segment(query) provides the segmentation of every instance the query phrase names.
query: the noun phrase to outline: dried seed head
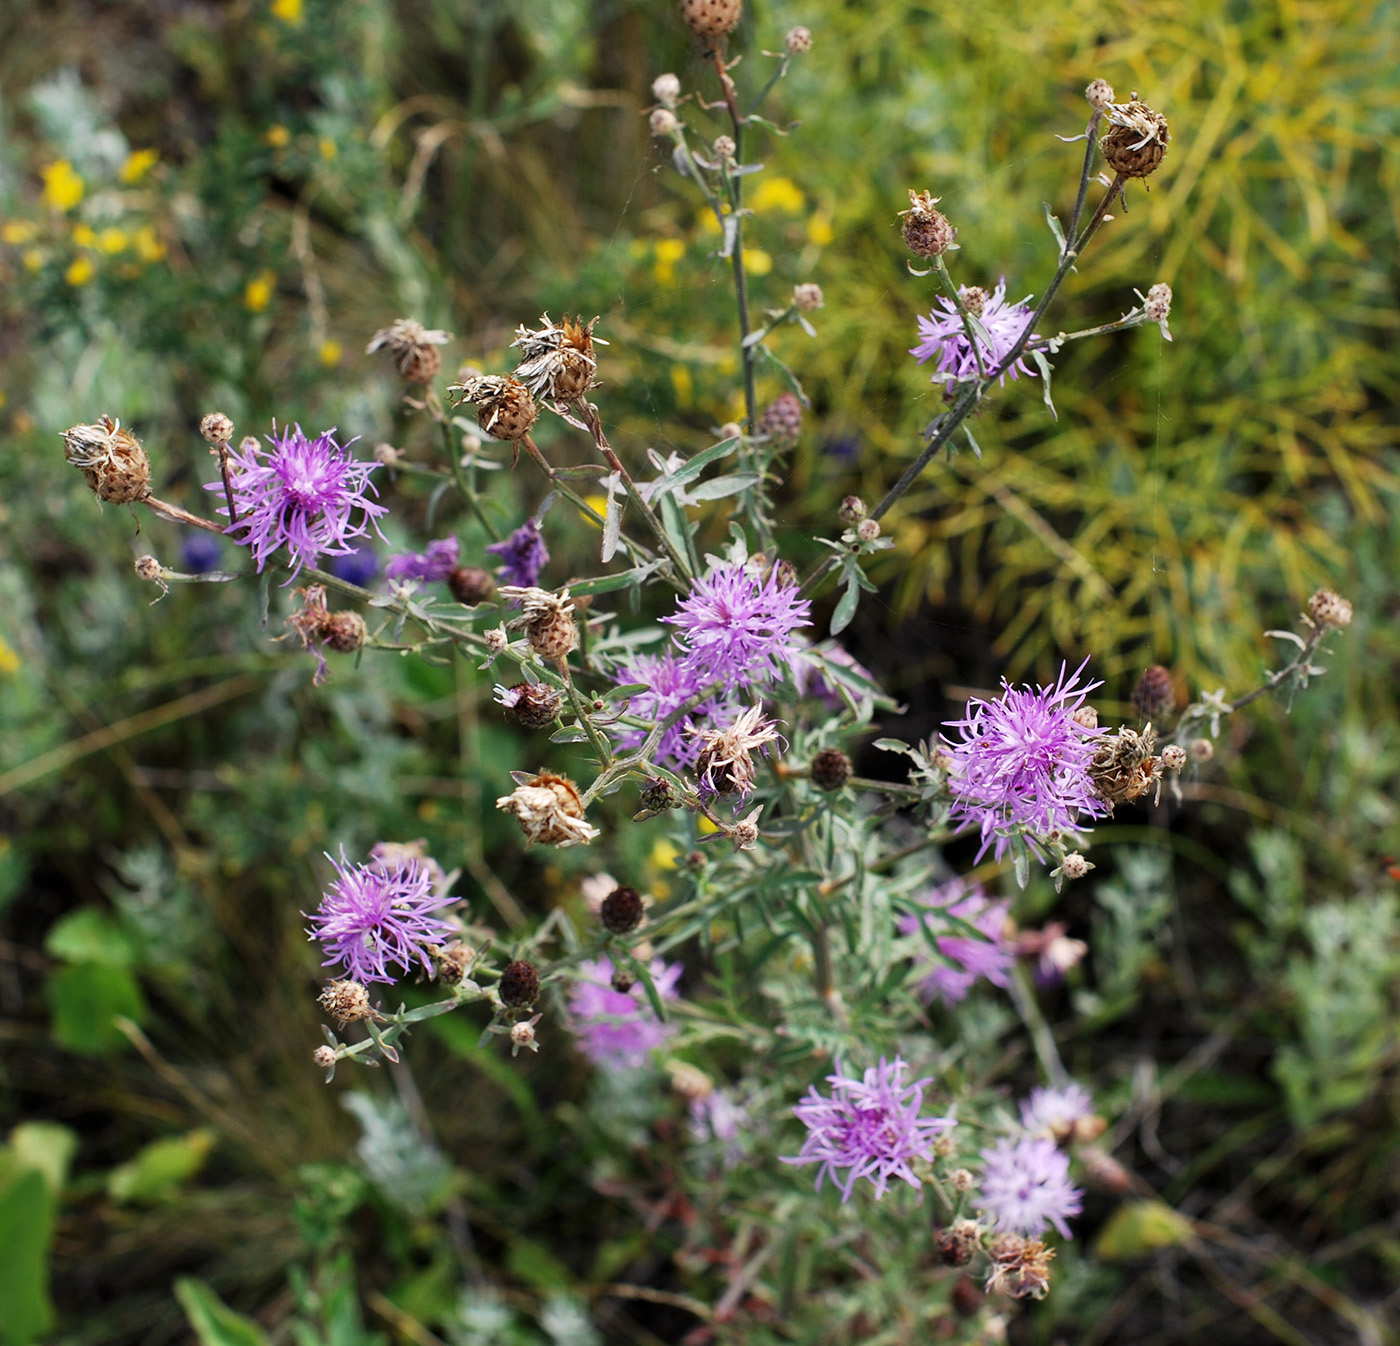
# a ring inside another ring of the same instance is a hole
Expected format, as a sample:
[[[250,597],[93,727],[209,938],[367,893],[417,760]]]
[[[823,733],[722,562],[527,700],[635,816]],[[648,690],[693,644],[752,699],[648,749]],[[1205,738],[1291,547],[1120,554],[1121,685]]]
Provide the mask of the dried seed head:
[[[966,1221],[959,1221],[952,1226],[937,1232],[934,1241],[935,1254],[939,1262],[945,1266],[958,1267],[964,1266],[970,1263],[981,1237],[969,1239],[959,1227],[970,1223]]]
[[[65,455],[69,463],[83,471],[90,487],[100,499],[116,504],[139,502],[149,496],[150,464],[143,447],[130,432],[121,428],[119,421],[104,414],[96,425],[77,425],[64,432]]]
[[[1085,96],[1090,105],[1097,110],[1103,111],[1114,102],[1115,95],[1112,86],[1102,79],[1095,79],[1085,88]]]
[[[352,611],[332,612],[328,610],[325,586],[315,585],[297,591],[303,598],[303,606],[288,617],[286,623],[302,640],[303,648],[316,652],[320,662],[314,681],[321,682],[325,675],[325,661],[321,650],[328,649],[338,653],[354,653],[364,646],[367,636],[367,628],[362,616]]]
[[[1156,733],[1149,724],[1141,733],[1126,727],[1100,738],[1098,748],[1089,768],[1095,791],[1110,807],[1139,798],[1160,779],[1162,764],[1154,755]]]
[[[812,782],[822,791],[834,792],[844,787],[854,773],[851,758],[838,747],[828,747],[821,750],[811,759],[810,770]]]
[[[541,683],[521,683],[509,688],[497,687],[496,700],[510,712],[518,723],[527,729],[538,729],[552,724],[557,718],[563,698],[562,693]]]
[[[1084,728],[1092,730],[1098,728],[1098,719],[1097,712],[1092,706],[1084,705],[1075,711],[1072,717],[1075,723]]]
[[[431,946],[429,950],[435,965],[437,978],[446,984],[457,985],[461,983],[476,955],[473,948],[456,940],[444,946]]]
[[[779,445],[790,446],[795,443],[801,431],[804,409],[801,400],[791,391],[781,394],[770,402],[759,417],[757,433]]]
[[[599,910],[599,917],[605,929],[614,934],[626,934],[640,925],[645,911],[643,899],[636,889],[621,885],[605,898]]]
[[[364,647],[367,636],[367,628],[363,618],[358,613],[346,610],[329,614],[325,629],[325,646],[336,653],[352,653]]]
[[[863,500],[856,496],[852,495],[845,497],[842,501],[838,511],[838,517],[843,524],[853,525],[858,523],[867,516],[867,508]]]
[[[964,306],[970,315],[975,318],[980,318],[990,295],[982,286],[960,286],[959,294]]]
[[[140,579],[147,581],[160,582],[163,568],[157,558],[148,553],[137,558],[134,563],[135,572]]]
[[[727,728],[716,730],[699,730],[691,728],[690,732],[701,739],[704,745],[695,763],[702,789],[717,794],[745,794],[752,790],[755,778],[752,751],[780,738],[774,722],[765,718],[761,706],[753,706],[746,710]]]
[[[713,143],[713,152],[717,160],[721,162],[732,160],[737,152],[737,146],[735,141],[727,135],[719,135]]]
[[[366,347],[366,354],[372,354],[384,348],[393,359],[400,376],[410,384],[425,385],[432,381],[441,370],[442,361],[440,351],[436,348],[452,340],[451,335],[444,331],[424,328],[416,319],[398,319],[390,326],[376,332]]]
[[[681,94],[681,84],[679,79],[674,73],[663,73],[655,78],[651,87],[653,97],[666,108],[674,107]]]
[[[1353,619],[1353,608],[1350,602],[1329,589],[1319,589],[1308,601],[1307,614],[1314,624],[1320,627],[1342,628],[1350,624]]]
[[[1049,1287],[1049,1267],[1056,1254],[1037,1238],[1023,1239],[1013,1234],[1004,1234],[995,1239],[990,1250],[994,1265],[986,1283],[986,1293],[1003,1293],[1015,1298],[1043,1298]]]
[[[232,438],[235,428],[231,419],[226,414],[215,412],[204,416],[200,423],[200,435],[212,446],[227,445]]]
[[[808,312],[814,311],[824,306],[824,296],[821,287],[814,283],[802,283],[794,286],[793,293],[793,303],[799,311]]]
[[[1154,664],[1144,670],[1137,681],[1131,696],[1132,703],[1142,721],[1160,721],[1171,712],[1175,704],[1175,692],[1169,670],[1159,664]]]
[[[761,805],[744,818],[737,821],[726,829],[726,834],[733,843],[735,851],[750,850],[756,846],[760,835],[758,821],[762,811]]]
[[[934,198],[929,191],[918,192],[909,188],[910,207],[901,213],[903,238],[910,252],[917,256],[929,258],[938,256],[955,246],[954,241],[957,232],[944,215],[935,208],[940,198]]]
[[[513,346],[521,350],[521,362],[514,375],[537,399],[568,403],[580,400],[594,384],[597,367],[595,344],[608,344],[592,336],[597,317],[585,324],[566,316],[561,325],[554,325],[546,312],[541,319],[541,329],[533,330],[520,325]]]
[[[804,53],[810,50],[812,46],[812,35],[809,29],[803,26],[793,26],[785,36],[785,47],[788,52],[794,54]]]
[[[516,441],[528,434],[538,418],[538,409],[528,388],[516,378],[508,376],[478,376],[450,386],[449,392],[461,394],[456,405],[466,402],[475,404],[478,423],[484,432],[498,439]]]
[[[1084,877],[1092,867],[1085,857],[1078,852],[1069,852],[1060,863],[1059,870],[1067,879],[1076,880]]]
[[[540,982],[538,974],[533,964],[525,960],[516,960],[507,965],[501,975],[498,985],[498,993],[503,1004],[512,1008],[526,1008],[534,1004],[540,994]]]
[[[495,581],[486,570],[476,567],[458,567],[449,573],[446,584],[455,600],[467,606],[474,606],[491,598],[496,592]]]
[[[558,595],[535,587],[501,586],[498,596],[505,601],[518,600],[522,606],[522,613],[508,624],[511,629],[523,628],[531,646],[542,658],[563,659],[580,645],[577,624],[573,615],[574,607],[566,592]]]
[[[1203,764],[1210,761],[1214,755],[1214,748],[1213,743],[1210,739],[1202,737],[1192,740],[1189,746],[1189,752],[1193,761],[1199,764]]]
[[[1160,759],[1163,769],[1174,774],[1179,772],[1185,767],[1187,760],[1187,754],[1184,748],[1177,745],[1170,745],[1161,752]]]
[[[611,980],[611,986],[613,990],[621,994],[629,994],[635,986],[636,978],[631,971],[619,967],[614,970]]]
[[[878,539],[881,534],[881,526],[878,520],[867,518],[860,521],[856,527],[856,534],[859,540],[864,543],[870,543]]]
[[[512,793],[497,799],[497,808],[516,816],[529,845],[537,843],[567,846],[589,843],[601,833],[585,821],[582,799],[576,786],[568,778],[546,771],[531,777],[517,778],[520,782]]]
[[[664,138],[673,135],[677,130],[680,124],[673,112],[663,106],[651,110],[649,117],[649,129],[653,136]]]
[[[683,20],[700,38],[712,38],[726,35],[736,27],[742,15],[742,0],[680,0],[680,12]]]
[[[502,625],[496,628],[487,630],[483,635],[488,651],[493,658],[507,650],[509,643],[509,638],[505,629]]]
[[[976,1184],[976,1180],[974,1176],[969,1170],[960,1168],[952,1172],[949,1176],[949,1182],[955,1193],[966,1193],[972,1190]]]
[[[1123,105],[1111,103],[1104,109],[1111,127],[1100,143],[1106,160],[1116,172],[1127,178],[1145,178],[1157,169],[1162,161],[1170,138],[1167,118],[1136,98]]]
[[[318,1003],[329,1015],[343,1025],[375,1017],[375,1013],[371,1007],[367,988],[358,981],[346,979],[333,981],[326,986],[318,998]]]

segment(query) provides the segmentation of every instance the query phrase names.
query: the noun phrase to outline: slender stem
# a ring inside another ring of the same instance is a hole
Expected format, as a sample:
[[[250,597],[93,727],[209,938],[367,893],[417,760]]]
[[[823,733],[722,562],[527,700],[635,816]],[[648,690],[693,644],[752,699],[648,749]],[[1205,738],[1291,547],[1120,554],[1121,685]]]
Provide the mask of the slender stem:
[[[176,505],[149,495],[139,502],[144,504],[158,515],[170,521],[197,527],[219,535],[224,535],[225,528],[212,521],[193,514]]]
[[[479,495],[467,477],[458,447],[455,443],[450,418],[438,409],[434,414],[439,423],[454,483],[458,492],[486,531],[492,542],[500,542],[502,534],[495,524],[485,512]]]
[[[572,706],[579,721],[583,726],[598,755],[600,768],[605,770],[613,764],[613,756],[612,751],[593,723],[576,688],[566,659],[559,659],[557,663]]]
[[[1008,988],[1015,1006],[1031,1038],[1042,1072],[1053,1087],[1059,1088],[1069,1083],[1070,1078],[1060,1058],[1053,1034],[1040,1008],[1024,964],[1019,962],[1013,968]]]
[[[953,282],[942,253],[934,258],[935,269],[948,292],[962,321],[965,333],[974,355],[979,380],[985,381],[986,377],[983,359],[981,342],[973,325],[972,316],[966,306],[959,289]]]

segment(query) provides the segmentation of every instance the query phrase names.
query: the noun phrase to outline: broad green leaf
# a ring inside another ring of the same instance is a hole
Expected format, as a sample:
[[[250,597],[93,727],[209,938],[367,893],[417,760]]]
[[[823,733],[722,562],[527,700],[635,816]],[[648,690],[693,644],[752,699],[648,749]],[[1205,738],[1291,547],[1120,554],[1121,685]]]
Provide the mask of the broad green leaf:
[[[268,1346],[268,1337],[255,1322],[229,1308],[205,1282],[186,1276],[175,1281],[175,1294],[193,1329],[200,1346]]]
[[[0,1341],[6,1346],[28,1346],[53,1325],[54,1313],[48,1290],[48,1251],[53,1222],[55,1201],[43,1172],[33,1168],[16,1178],[0,1194]]]
[[[1184,1245],[1192,1236],[1192,1223],[1164,1202],[1152,1200],[1127,1203],[1112,1214],[1096,1240],[1094,1251],[1104,1261],[1129,1260],[1159,1249]]]
[[[114,1025],[115,1018],[125,1017],[139,1023],[145,1018],[146,1006],[136,979],[123,967],[82,963],[58,969],[50,975],[47,990],[52,1016],[52,1030],[55,1041],[65,1049],[87,1055],[101,1055],[117,1051],[127,1043],[127,1038]]]
[[[18,1169],[36,1171],[42,1174],[52,1194],[56,1197],[61,1194],[72,1158],[78,1146],[77,1134],[69,1128],[58,1123],[35,1121],[16,1126],[10,1136],[9,1147]]]
[[[113,967],[130,967],[137,958],[137,947],[133,936],[112,917],[98,908],[88,906],[63,917],[51,927],[44,941],[44,950],[51,957],[72,963],[90,963]]]
[[[206,1161],[216,1138],[211,1130],[199,1129],[180,1136],[164,1138],[143,1147],[133,1159],[113,1169],[108,1176],[108,1193],[116,1203],[158,1201],[172,1194],[174,1190],[198,1173]]]

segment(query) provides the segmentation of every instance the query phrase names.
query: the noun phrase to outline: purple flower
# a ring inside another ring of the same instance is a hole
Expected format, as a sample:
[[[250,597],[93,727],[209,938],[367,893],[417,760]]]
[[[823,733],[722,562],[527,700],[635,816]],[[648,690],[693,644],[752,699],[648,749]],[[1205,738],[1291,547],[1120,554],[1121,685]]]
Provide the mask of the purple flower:
[[[322,966],[341,965],[348,976],[363,983],[390,983],[398,979],[389,971],[392,964],[402,976],[416,963],[431,973],[432,967],[424,947],[454,934],[456,927],[430,914],[459,900],[452,896],[434,894],[431,869],[417,858],[399,857],[391,861],[377,859],[366,865],[349,864],[342,850],[339,862],[329,855],[338,875],[326,891],[307,932],[329,954]]]
[[[1014,950],[1005,937],[1005,926],[1010,904],[1007,900],[991,901],[979,886],[969,887],[963,879],[954,879],[922,900],[928,911],[901,916],[897,925],[901,935],[917,936],[921,946],[917,959],[928,970],[915,989],[926,1004],[937,998],[950,1006],[963,1000],[980,977],[1002,988],[1007,985],[1015,957]],[[985,938],[980,939],[965,932],[948,917],[975,927]],[[935,957],[927,946],[930,936],[942,959]],[[928,936],[920,933],[921,923]]]
[[[1095,752],[1095,740],[1100,731],[1076,722],[1074,713],[1097,683],[1077,685],[1086,663],[1066,679],[1064,664],[1054,687],[1012,687],[1003,681],[1004,694],[995,701],[970,700],[966,719],[944,723],[963,732],[960,741],[947,740],[952,755],[949,782],[954,798],[948,817],[954,823],[977,823],[982,839],[978,861],[993,844],[997,860],[1005,854],[1014,835],[1023,834],[1032,853],[1043,859],[1039,842],[1054,832],[1073,831],[1081,815],[1096,819],[1108,811],[1095,794],[1088,769]]]
[[[818,1191],[829,1176],[847,1202],[858,1179],[867,1178],[874,1184],[876,1200],[883,1197],[892,1178],[900,1178],[915,1188],[922,1186],[911,1167],[911,1160],[932,1160],[935,1135],[954,1124],[949,1118],[920,1118],[926,1078],[905,1085],[903,1077],[908,1065],[898,1057],[891,1063],[882,1058],[877,1066],[866,1070],[861,1080],[839,1073],[826,1077],[833,1090],[829,1099],[812,1088],[792,1112],[809,1130],[798,1156],[780,1158],[783,1163],[798,1165],[820,1163],[815,1186]],[[846,1169],[844,1182],[837,1170]]]
[[[675,1024],[657,1021],[640,986],[629,993],[614,991],[611,985],[615,969],[611,961],[606,958],[582,962],[569,1000],[581,1051],[603,1069],[635,1069],[644,1065],[652,1051],[664,1044],[675,1031]],[[648,969],[658,994],[664,1000],[675,1000],[678,994],[676,988],[683,969],[680,964],[666,964],[658,957],[651,960]]]
[[[692,1139],[700,1144],[713,1144],[717,1149],[721,1166],[726,1170],[734,1169],[742,1161],[745,1150],[744,1137],[753,1128],[753,1120],[748,1109],[739,1103],[727,1089],[714,1089],[703,1097],[692,1099],[689,1105],[690,1122],[689,1129]]]
[[[386,578],[392,580],[420,580],[426,582],[442,582],[458,567],[459,541],[455,535],[444,539],[430,542],[424,554],[401,553],[391,557],[385,568]]]
[[[365,544],[351,549],[346,553],[332,558],[326,567],[329,572],[344,581],[367,588],[378,575],[380,568],[378,555],[372,546]]]
[[[239,544],[250,547],[258,570],[285,544],[296,575],[305,566],[314,566],[322,555],[347,555],[353,550],[348,540],[367,535],[367,526],[388,511],[370,500],[367,493],[376,491],[369,477],[378,465],[356,461],[335,441],[333,429],[310,440],[297,425],[270,439],[271,452],[249,438],[230,450],[233,496],[238,519],[224,530]],[[223,493],[222,481],[205,485],[207,491]],[[227,515],[226,505],[217,512]]]
[[[704,684],[721,680],[739,688],[781,677],[799,651],[795,630],[808,625],[809,601],[799,597],[798,585],[785,581],[776,565],[761,579],[743,565],[719,565],[694,583],[691,593],[679,602],[675,615],[660,619],[677,627],[676,639],[684,651],[683,664]]]
[[[670,653],[660,655],[640,655],[617,668],[615,675],[616,685],[646,684],[646,690],[630,697],[629,714],[651,721],[664,720],[705,685],[690,668]],[[701,739],[689,731],[701,719],[714,717],[720,709],[713,699],[700,704],[663,732],[658,741],[652,760],[675,771],[693,767],[703,746]],[[625,727],[619,743],[625,748],[637,748],[646,740],[647,730]]]
[[[1092,1096],[1078,1084],[1073,1082],[1061,1088],[1036,1087],[1021,1105],[1021,1121],[1026,1131],[1032,1133],[1049,1133],[1057,1138],[1068,1135],[1076,1122],[1092,1115],[1094,1106]]]
[[[1019,1140],[1001,1139],[994,1148],[980,1151],[984,1163],[979,1208],[989,1213],[997,1227],[1033,1237],[1053,1225],[1065,1239],[1071,1237],[1066,1218],[1081,1213],[1083,1192],[1070,1183],[1068,1158],[1051,1140],[1041,1137],[1025,1137]]]
[[[185,535],[181,541],[182,563],[186,573],[198,575],[208,573],[218,566],[222,549],[219,540],[206,532],[198,532]]]
[[[977,359],[955,304],[948,297],[939,297],[928,317],[918,317],[919,344],[909,350],[921,363],[938,356],[937,377],[942,376],[947,386],[978,377]],[[981,352],[984,373],[990,374],[1009,354],[1031,317],[1032,310],[1027,300],[1008,304],[1005,299],[1006,282],[1003,276],[992,293],[964,288],[961,292],[965,306],[975,313],[977,297],[981,299],[982,307],[976,318],[987,338],[977,337],[977,345]],[[1007,371],[1014,380],[1019,372],[1034,375],[1021,356]]]
[[[503,584],[521,587],[534,587],[550,557],[537,523],[531,519],[502,541],[485,547],[488,553],[501,557],[503,564],[497,568]]]

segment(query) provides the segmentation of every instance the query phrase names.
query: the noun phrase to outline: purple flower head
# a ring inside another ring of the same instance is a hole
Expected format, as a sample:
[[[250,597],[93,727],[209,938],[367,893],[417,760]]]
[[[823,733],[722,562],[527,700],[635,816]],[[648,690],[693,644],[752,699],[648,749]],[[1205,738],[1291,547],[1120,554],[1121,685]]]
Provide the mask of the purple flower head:
[[[961,381],[978,377],[977,359],[956,306],[950,298],[940,296],[928,317],[918,317],[919,343],[909,351],[922,363],[938,356],[936,382],[941,375],[948,388]],[[990,374],[1009,354],[1031,317],[1032,309],[1027,301],[1006,303],[1006,284],[1004,276],[990,294],[983,293],[982,308],[977,318],[987,337],[977,337],[984,373]],[[1020,372],[1035,375],[1020,356],[1007,371],[1014,380]],[[965,289],[963,296],[966,305],[971,295]],[[1005,375],[999,381],[1004,385]]]
[[[1026,1132],[1034,1134],[1049,1134],[1057,1138],[1068,1136],[1076,1122],[1093,1114],[1094,1105],[1092,1096],[1078,1084],[1073,1082],[1061,1088],[1036,1087],[1021,1105],[1021,1120]]]
[[[185,535],[181,542],[182,563],[186,572],[193,574],[204,574],[216,568],[219,562],[222,549],[220,541],[206,532],[198,532]]]
[[[347,553],[332,558],[326,568],[331,574],[349,583],[367,588],[379,574],[380,566],[378,555],[372,546],[367,543],[350,549]]]
[[[980,1151],[984,1166],[978,1207],[989,1214],[997,1227],[1028,1236],[1038,1235],[1052,1224],[1064,1238],[1072,1237],[1065,1219],[1081,1213],[1083,1192],[1070,1183],[1068,1158],[1051,1140],[1041,1137],[1024,1137],[1017,1141],[1003,1137],[994,1148]]]
[[[953,823],[977,823],[982,839],[978,860],[994,845],[997,860],[1005,854],[1013,835],[1022,831],[1033,854],[1044,857],[1038,842],[1053,833],[1074,830],[1081,815],[1096,819],[1108,811],[1095,794],[1088,770],[1100,730],[1088,728],[1074,720],[1074,712],[1098,683],[1077,685],[1085,664],[1067,678],[1064,664],[1054,687],[1004,686],[1003,695],[995,701],[969,700],[966,719],[944,723],[963,732],[960,741],[946,740],[953,758],[948,781],[954,797],[948,817]]]
[[[550,556],[537,523],[531,519],[502,541],[485,547],[488,553],[501,557],[503,564],[497,568],[503,584],[522,587],[533,587],[537,585],[544,566],[548,563]]]
[[[595,1065],[611,1070],[639,1068],[645,1064],[651,1052],[664,1044],[675,1031],[675,1024],[658,1022],[641,987],[625,994],[611,989],[615,966],[605,958],[582,962],[569,1001],[581,1050]],[[658,957],[651,960],[648,970],[660,998],[673,1001],[678,995],[676,988],[683,969],[680,964],[666,964]]]
[[[403,553],[392,556],[385,568],[386,579],[394,580],[419,580],[432,583],[444,581],[458,565],[459,551],[459,540],[455,535],[445,539],[431,541],[424,554]]]
[[[953,1125],[949,1118],[920,1118],[926,1079],[904,1084],[907,1063],[897,1056],[892,1063],[882,1059],[859,1079],[838,1072],[826,1078],[832,1089],[829,1099],[812,1088],[792,1112],[809,1130],[798,1156],[781,1158],[781,1162],[795,1165],[820,1164],[815,1185],[818,1191],[829,1176],[847,1202],[858,1179],[868,1178],[874,1186],[876,1200],[883,1197],[892,1178],[900,1178],[915,1188],[922,1186],[911,1167],[911,1160],[932,1160],[935,1135]],[[837,1170],[846,1169],[844,1181]]]
[[[665,719],[705,685],[690,668],[669,652],[659,655],[640,655],[618,667],[614,676],[616,685],[646,684],[646,690],[629,698],[629,713],[643,719],[658,721]],[[719,714],[717,702],[710,700],[702,703],[663,732],[655,749],[653,760],[675,771],[693,767],[703,746],[702,740],[689,731],[702,720]],[[647,738],[647,730],[623,726],[620,745],[629,749],[639,747]]]
[[[745,1154],[745,1135],[752,1130],[753,1120],[747,1108],[726,1089],[714,1089],[702,1098],[691,1099],[689,1131],[693,1140],[700,1144],[713,1144],[717,1150],[721,1166],[727,1171],[737,1167]]]
[[[340,860],[331,859],[338,875],[326,891],[316,912],[310,915],[309,937],[319,941],[327,956],[322,966],[342,965],[347,976],[363,983],[391,983],[397,979],[390,971],[391,964],[405,975],[416,962],[429,972],[433,969],[424,946],[452,936],[456,927],[430,914],[459,900],[452,896],[434,894],[430,868],[417,858],[404,857],[389,863],[378,859],[367,865],[349,864],[342,849]]]
[[[1002,988],[1007,985],[1015,958],[1014,947],[1006,940],[1005,929],[1010,900],[989,900],[979,885],[970,888],[963,879],[955,879],[922,899],[928,911],[901,916],[897,927],[903,936],[916,936],[921,947],[916,958],[927,971],[915,989],[926,1004],[937,998],[950,1006],[963,1000],[980,977]],[[969,934],[948,917],[975,927],[985,938]],[[920,927],[921,922],[942,958],[935,958]]]
[[[785,581],[777,565],[762,579],[740,564],[718,566],[693,584],[691,593],[681,600],[674,616],[660,619],[677,627],[676,639],[684,651],[683,662],[705,685],[718,679],[740,688],[781,677],[799,651],[796,630],[809,624],[810,601],[800,598],[797,585]]]
[[[334,429],[309,440],[298,424],[269,439],[270,452],[249,438],[229,450],[236,521],[224,529],[240,545],[249,546],[259,572],[273,554],[286,545],[296,575],[307,565],[315,566],[322,555],[348,555],[353,549],[349,539],[367,536],[367,527],[388,510],[368,499],[376,491],[369,477],[378,465],[358,462],[336,443]],[[223,482],[207,484],[204,489],[223,494]],[[227,505],[217,511],[227,515]]]

